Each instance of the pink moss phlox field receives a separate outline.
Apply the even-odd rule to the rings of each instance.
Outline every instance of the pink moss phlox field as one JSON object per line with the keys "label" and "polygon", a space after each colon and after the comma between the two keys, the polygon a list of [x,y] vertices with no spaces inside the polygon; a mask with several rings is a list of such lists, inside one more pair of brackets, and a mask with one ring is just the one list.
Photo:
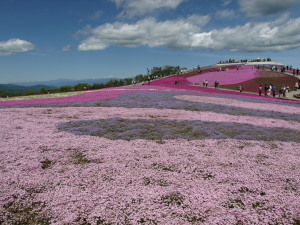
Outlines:
{"label": "pink moss phlox field", "polygon": [[[300,101],[287,100],[283,99],[273,98],[261,96],[257,96],[252,94],[236,92],[235,91],[223,90],[192,85],[188,83],[190,82],[185,82],[186,78],[176,77],[172,77],[168,78],[165,78],[169,81],[165,82],[159,80],[148,83],[123,87],[100,89],[102,90],[96,90],[76,95],[66,97],[48,98],[40,99],[22,100],[0,101],[0,107],[28,106],[35,105],[48,105],[63,104],[85,102],[90,102],[101,101],[109,99],[116,98],[125,93],[134,92],[169,92],[174,91],[178,92],[195,93],[201,93],[219,96],[221,95],[224,96],[244,98],[257,99],[278,102],[282,102],[296,104],[300,104]],[[172,84],[173,82],[180,80],[178,85]]]}
{"label": "pink moss phlox field", "polygon": [[[275,128],[292,131],[299,135],[300,121],[284,120],[279,115],[290,110],[299,115],[298,107],[283,103],[270,104],[269,109],[275,109],[274,118],[259,117],[261,109],[256,103],[237,100],[218,99],[214,96],[190,96],[190,100],[202,103],[211,101],[216,110],[206,111],[193,111],[178,109],[136,108],[112,107],[87,107],[5,108],[1,109],[0,126],[0,172],[0,221],[5,224],[23,224],[31,220],[31,224],[146,224],[297,224],[300,220],[300,165],[299,136],[295,136],[286,141],[215,139],[213,135],[205,139],[194,140],[180,139],[153,140],[137,139],[129,141],[119,139],[115,140],[89,135],[78,135],[58,129],[59,124],[80,121],[91,122],[85,126],[89,129],[93,129],[93,121],[121,118],[129,122],[140,119],[156,122],[160,120],[179,121],[199,121],[217,123],[222,127],[224,133],[231,133],[227,126],[228,121],[242,127],[249,124],[255,127],[260,127],[266,132],[273,132]],[[220,103],[238,112],[237,116],[218,112],[217,108]],[[257,114],[247,115],[249,108],[247,104],[258,110]],[[288,135],[282,132],[272,134],[278,137]],[[187,96],[182,96],[183,103],[189,100]]]}
{"label": "pink moss phlox field", "polygon": [[209,81],[209,85],[214,85],[215,80],[216,81],[220,81],[220,85],[235,84],[239,83],[256,78],[258,75],[259,70],[256,69],[251,66],[244,66],[239,68],[239,70],[234,69],[226,71],[212,72],[201,74],[191,77],[190,77],[186,79],[192,83],[198,83],[202,84],[203,79],[204,80],[208,80]]}

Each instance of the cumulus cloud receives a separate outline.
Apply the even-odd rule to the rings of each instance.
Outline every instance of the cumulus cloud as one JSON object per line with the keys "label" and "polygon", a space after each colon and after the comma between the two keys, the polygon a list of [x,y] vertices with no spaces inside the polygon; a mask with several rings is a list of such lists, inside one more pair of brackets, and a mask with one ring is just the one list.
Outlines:
{"label": "cumulus cloud", "polygon": [[[89,28],[90,37],[85,40],[78,46],[78,50],[82,51],[95,50],[102,50],[112,45],[116,46],[131,47],[137,47],[143,45],[151,47],[159,47],[163,46],[171,48],[182,48],[188,45],[188,36],[195,32],[199,32],[201,29],[209,20],[209,16],[200,16],[192,15],[186,19],[174,20],[168,20],[161,22],[158,21],[154,18],[146,18],[134,24],[130,24],[117,22],[112,24],[105,24],[95,28]],[[87,28],[85,28],[85,32],[87,32]]]}
{"label": "cumulus cloud", "polygon": [[152,1],[146,0],[110,0],[110,1],[115,3],[118,8],[123,8],[123,10],[119,15],[119,17],[131,18],[136,16],[140,16],[151,13],[155,10],[162,8],[171,9],[175,9],[183,2],[187,0],[150,0]]}
{"label": "cumulus cloud", "polygon": [[281,51],[300,47],[300,31],[296,28],[300,26],[300,18],[296,19],[292,19],[280,24],[279,21],[272,22],[256,23],[248,23],[242,26],[238,26],[233,28],[227,28],[220,30],[213,30],[210,34],[211,44],[207,46],[208,49],[217,50],[221,50],[226,49],[232,51],[260,52],[267,51]]}
{"label": "cumulus cloud", "polygon": [[185,19],[158,21],[154,18],[147,18],[139,21],[133,24],[123,23],[119,23],[105,24],[95,28],[89,27],[89,30],[85,29],[86,33],[89,37],[83,41],[78,47],[78,51],[102,50],[112,46],[132,47],[147,46],[152,48],[159,47],[165,47],[173,49],[193,49],[198,50],[203,49],[215,51],[222,50],[251,52],[278,51],[300,47],[300,18],[290,19],[285,16],[280,18],[273,22],[247,23],[243,25],[230,28],[216,29],[209,31],[204,31],[205,26],[209,21],[209,16],[198,16],[194,15]]}
{"label": "cumulus cloud", "polygon": [[283,12],[287,10],[300,4],[299,0],[239,0],[239,5],[240,3],[241,10],[247,14],[247,16],[254,17],[258,17],[265,16],[274,15],[280,12]]}
{"label": "cumulus cloud", "polygon": [[0,42],[0,55],[3,56],[7,56],[12,55],[18,53],[27,52],[32,50],[36,47],[33,44],[27,41],[18,39],[14,38],[16,39],[11,39],[7,41]]}

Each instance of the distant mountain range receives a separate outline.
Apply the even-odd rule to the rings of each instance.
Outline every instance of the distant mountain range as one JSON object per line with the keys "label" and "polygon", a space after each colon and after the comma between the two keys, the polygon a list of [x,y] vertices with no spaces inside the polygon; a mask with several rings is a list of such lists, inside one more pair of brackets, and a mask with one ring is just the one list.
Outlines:
{"label": "distant mountain range", "polygon": [[52,86],[42,85],[24,86],[23,86],[11,84],[0,84],[0,91],[2,91],[6,93],[15,94],[21,94],[29,90],[34,90],[32,91],[38,92],[43,88],[45,88],[47,90],[55,89],[56,88]]}
{"label": "distant mountain range", "polygon": [[106,83],[114,79],[110,78],[103,78],[99,79],[85,79],[81,80],[63,79],[35,82],[17,82],[9,84],[0,84],[0,91],[3,91],[7,93],[16,94],[21,94],[25,92],[25,91],[32,90],[37,92],[41,90],[40,89],[44,88],[47,90],[58,88],[62,86],[74,86],[80,83],[86,83],[90,85],[94,84],[95,83]]}

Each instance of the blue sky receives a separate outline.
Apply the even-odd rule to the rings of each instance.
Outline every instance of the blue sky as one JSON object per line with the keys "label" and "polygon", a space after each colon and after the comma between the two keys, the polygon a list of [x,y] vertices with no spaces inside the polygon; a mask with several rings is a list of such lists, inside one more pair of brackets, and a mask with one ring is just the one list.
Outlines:
{"label": "blue sky", "polygon": [[230,59],[250,59],[271,57],[273,61],[300,68],[300,0],[294,0],[120,0],[0,0],[0,83],[43,81],[65,78],[70,79],[102,78],[113,77],[118,78],[133,77],[139,74],[147,74],[147,68],[168,65],[186,67],[190,69],[198,65],[206,66]]}

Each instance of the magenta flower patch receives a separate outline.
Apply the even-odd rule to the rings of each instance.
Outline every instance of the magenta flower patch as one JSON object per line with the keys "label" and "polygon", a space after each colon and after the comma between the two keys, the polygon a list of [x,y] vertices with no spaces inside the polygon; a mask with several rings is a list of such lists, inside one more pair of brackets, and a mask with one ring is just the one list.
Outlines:
{"label": "magenta flower patch", "polygon": [[219,81],[221,85],[234,84],[240,83],[249,80],[256,78],[258,75],[258,71],[260,71],[256,69],[251,66],[244,66],[236,70],[232,70],[215,72],[211,72],[204,74],[200,74],[186,79],[192,83],[197,83],[202,84],[203,79],[204,80],[208,80],[209,81],[209,85],[213,86],[215,81]]}

